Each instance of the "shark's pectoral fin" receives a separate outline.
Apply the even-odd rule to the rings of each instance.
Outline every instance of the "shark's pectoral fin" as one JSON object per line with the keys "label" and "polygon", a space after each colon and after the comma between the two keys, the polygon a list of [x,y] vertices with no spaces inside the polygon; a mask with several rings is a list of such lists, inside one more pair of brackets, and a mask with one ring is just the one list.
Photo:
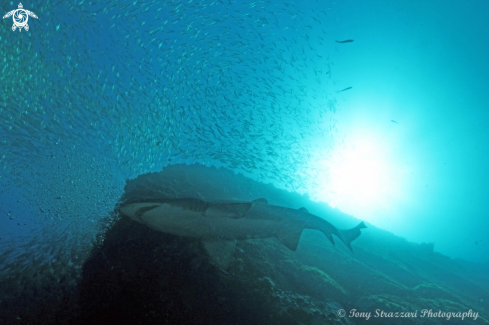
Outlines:
{"label": "shark's pectoral fin", "polygon": [[256,199],[251,202],[254,202],[255,203],[268,204],[268,201],[267,200],[263,198],[258,198],[260,199]]}
{"label": "shark's pectoral fin", "polygon": [[228,268],[234,253],[234,251],[236,244],[236,240],[232,240],[220,239],[216,238],[214,239],[207,239],[202,241],[206,250],[210,257],[213,262],[222,269],[225,270]]}
{"label": "shark's pectoral fin", "polygon": [[295,227],[293,228],[288,228],[285,230],[280,231],[276,236],[277,239],[284,245],[288,248],[293,251],[296,251],[302,232],[303,228],[301,227]]}
{"label": "shark's pectoral fin", "polygon": [[242,203],[229,203],[221,204],[223,203],[214,204],[208,207],[205,212],[205,215],[211,217],[226,217],[234,219],[238,219],[244,217],[245,213],[251,208],[252,203],[248,202]]}
{"label": "shark's pectoral fin", "polygon": [[298,209],[299,211],[303,212],[308,213],[308,210],[304,207],[302,207]]}

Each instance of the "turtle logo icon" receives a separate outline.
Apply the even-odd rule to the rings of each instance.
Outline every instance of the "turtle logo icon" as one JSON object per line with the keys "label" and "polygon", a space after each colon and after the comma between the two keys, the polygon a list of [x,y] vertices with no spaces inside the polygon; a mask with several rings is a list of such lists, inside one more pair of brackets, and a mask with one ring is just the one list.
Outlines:
{"label": "turtle logo icon", "polygon": [[13,21],[12,30],[14,31],[18,28],[20,32],[24,27],[27,32],[29,29],[29,27],[27,23],[28,21],[28,16],[38,19],[38,16],[33,13],[33,12],[23,9],[23,6],[20,2],[17,9],[9,12],[3,16],[3,19],[13,16]]}

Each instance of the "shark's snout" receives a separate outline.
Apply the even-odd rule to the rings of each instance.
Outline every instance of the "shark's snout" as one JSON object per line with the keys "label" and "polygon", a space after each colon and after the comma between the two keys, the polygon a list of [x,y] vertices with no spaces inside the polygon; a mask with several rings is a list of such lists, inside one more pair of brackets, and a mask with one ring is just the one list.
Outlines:
{"label": "shark's snout", "polygon": [[119,209],[120,213],[124,216],[126,216],[137,221],[141,218],[141,216],[148,212],[149,211],[154,209],[161,205],[161,203],[156,203],[151,202],[147,203],[132,203],[124,205]]}
{"label": "shark's snout", "polygon": [[133,204],[129,204],[122,206],[119,211],[123,215],[132,218],[134,218],[135,214],[135,205]]}

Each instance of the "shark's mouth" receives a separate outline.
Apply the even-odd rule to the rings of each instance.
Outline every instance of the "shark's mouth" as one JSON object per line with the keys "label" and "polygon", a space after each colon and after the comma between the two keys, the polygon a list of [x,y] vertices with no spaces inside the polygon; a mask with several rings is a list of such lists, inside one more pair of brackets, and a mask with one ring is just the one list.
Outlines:
{"label": "shark's mouth", "polygon": [[160,205],[155,205],[153,206],[145,207],[138,209],[135,213],[135,217],[139,219],[142,223],[142,216],[147,212],[154,209],[155,208],[159,206]]}

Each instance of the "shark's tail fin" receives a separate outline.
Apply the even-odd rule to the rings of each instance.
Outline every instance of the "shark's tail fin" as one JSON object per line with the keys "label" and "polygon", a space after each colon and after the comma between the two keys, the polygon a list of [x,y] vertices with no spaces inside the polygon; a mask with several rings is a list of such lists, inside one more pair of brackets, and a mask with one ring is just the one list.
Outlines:
{"label": "shark's tail fin", "polygon": [[339,229],[338,231],[340,235],[339,237],[348,248],[353,252],[351,245],[351,242],[357,238],[361,233],[360,229],[365,228],[367,228],[363,221],[355,227],[350,229],[344,230]]}

